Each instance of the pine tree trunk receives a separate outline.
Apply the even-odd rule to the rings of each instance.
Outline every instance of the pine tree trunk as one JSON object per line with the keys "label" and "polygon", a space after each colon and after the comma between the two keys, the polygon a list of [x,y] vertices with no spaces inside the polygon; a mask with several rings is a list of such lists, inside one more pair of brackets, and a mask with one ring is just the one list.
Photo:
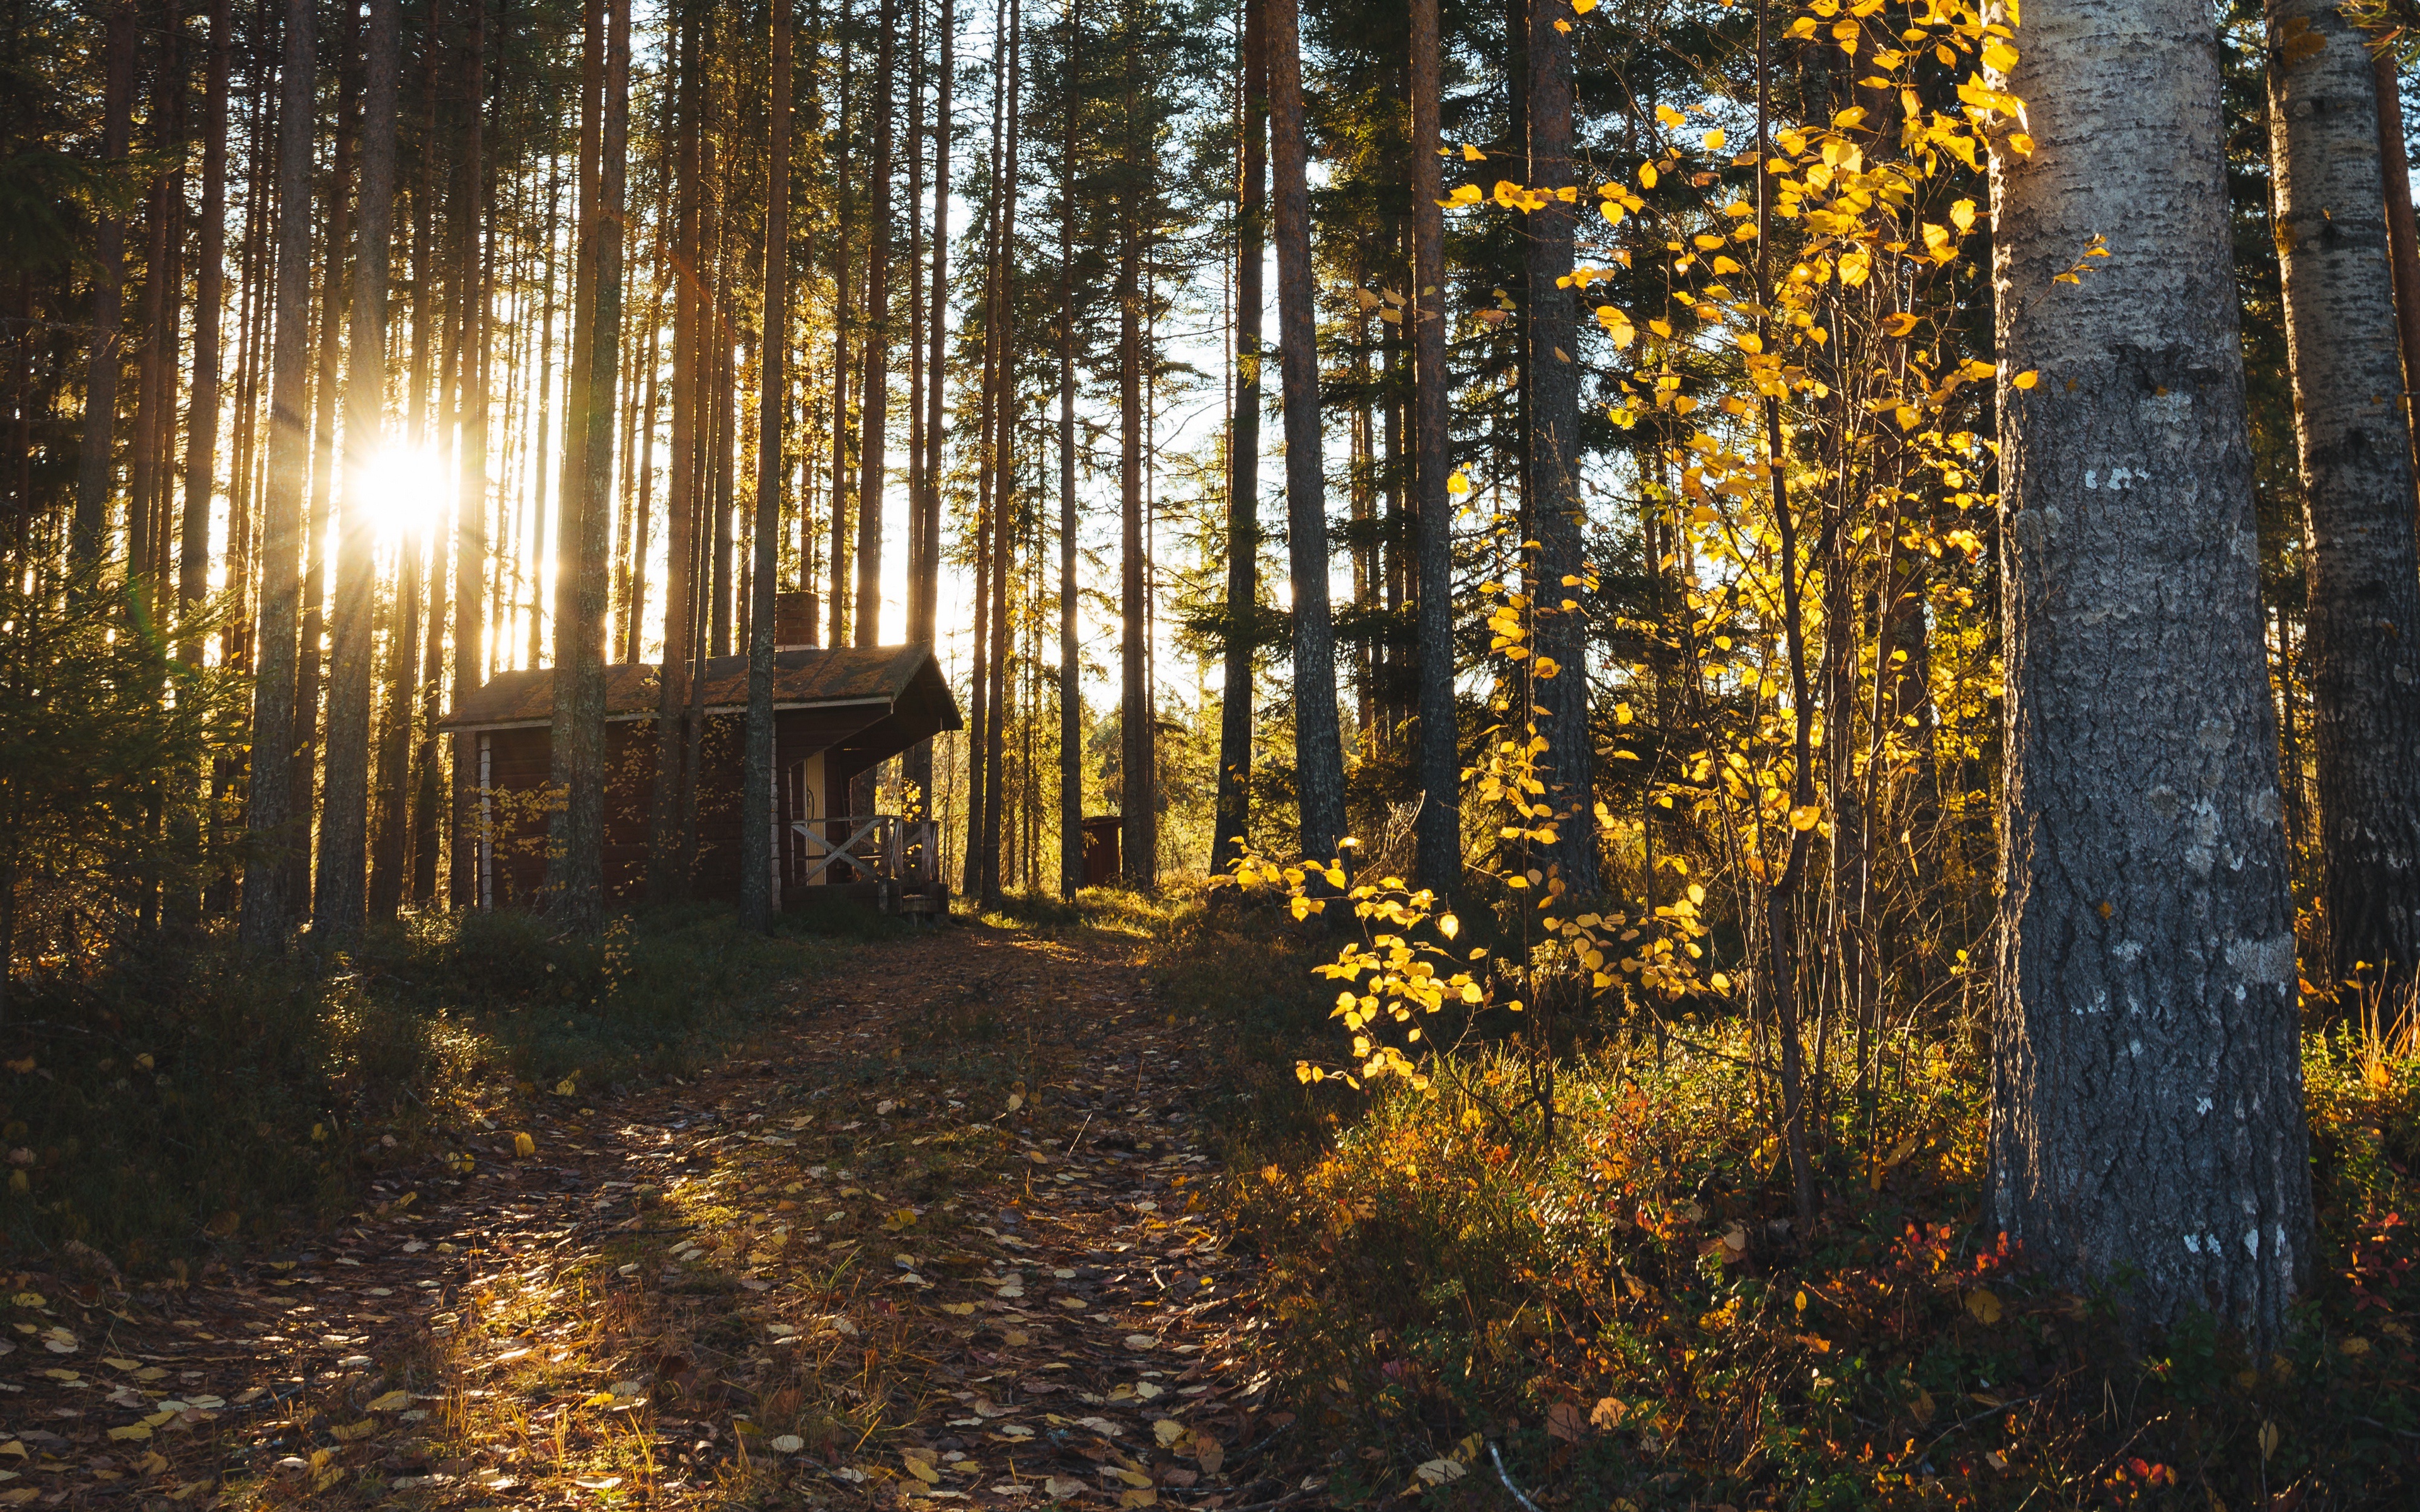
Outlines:
{"label": "pine tree trunk", "polygon": [[1000,407],[999,383],[1001,356],[998,289],[1002,271],[1001,228],[1005,207],[1004,131],[1007,3],[996,5],[992,59],[991,147],[986,193],[988,204],[982,291],[985,326],[978,409],[974,572],[974,617],[965,748],[969,790],[962,891],[985,897],[985,860],[983,843],[987,803],[997,800],[985,784],[988,727],[998,712],[990,704],[991,594],[992,555],[1005,547],[992,464]]}
{"label": "pine tree trunk", "polygon": [[255,950],[283,948],[296,903],[287,886],[292,872],[279,852],[293,841],[288,830],[295,814],[290,783],[301,583],[299,564],[302,501],[308,464],[309,437],[302,419],[307,390],[314,72],[316,58],[313,0],[287,0],[279,115],[278,212],[271,412],[262,523],[250,779],[245,819],[256,858],[245,869],[240,937]]}
{"label": "pine tree trunk", "polygon": [[987,460],[996,476],[992,490],[995,523],[989,594],[992,599],[989,712],[984,748],[986,803],[984,836],[983,898],[997,902],[1003,885],[1001,836],[1005,792],[1003,764],[1011,635],[1009,588],[1016,536],[1016,301],[1014,297],[1016,214],[1017,201],[1021,71],[1021,0],[1008,0],[1006,101],[1003,109],[1006,148],[1001,183],[994,303],[987,336],[997,348],[994,411],[995,441]]}
{"label": "pine tree trunk", "polygon": [[830,480],[827,568],[827,644],[835,648],[850,643],[847,433],[850,313],[851,305],[849,194],[849,106],[853,81],[854,39],[849,31],[850,5],[844,0],[835,24],[840,45],[840,84],[832,135],[839,145],[833,156],[832,181],[835,186],[835,235],[833,244],[833,334]]}
{"label": "pine tree trunk", "polygon": [[[146,604],[157,603],[157,566],[167,509],[167,481],[164,469],[163,420],[172,401],[168,395],[180,279],[178,259],[184,206],[179,174],[172,170],[154,175],[146,217],[145,273],[135,341],[137,385],[126,517],[128,582]],[[166,26],[153,69],[149,119],[154,151],[163,162],[181,164],[184,157],[178,121],[182,99],[178,6],[171,0],[163,8]]]}
{"label": "pine tree trunk", "polygon": [[1454,506],[1447,486],[1450,470],[1446,304],[1439,159],[1441,88],[1438,0],[1411,0],[1413,298],[1410,302],[1414,374],[1413,476],[1418,585],[1415,638],[1418,687],[1419,740],[1416,770],[1422,803],[1416,819],[1418,883],[1450,901],[1458,888],[1463,858],[1458,795],[1459,756],[1453,678],[1450,528]]}
{"label": "pine tree trunk", "polygon": [[546,889],[549,914],[574,931],[592,934],[602,927],[604,913],[603,847],[606,791],[604,662],[610,593],[615,415],[621,350],[629,56],[629,0],[611,0],[595,18],[604,32],[599,86],[590,101],[597,123],[593,198],[582,208],[586,296],[574,306],[587,323],[575,338],[580,401],[566,406],[566,450],[582,455],[577,467],[566,463],[566,480],[580,491],[565,495],[558,538],[570,540],[568,572],[559,569],[550,781],[563,798],[552,818]]}
{"label": "pine tree trunk", "polygon": [[373,922],[392,920],[404,898],[409,881],[411,789],[411,771],[421,609],[421,574],[413,542],[407,535],[396,544],[393,612],[390,623],[383,719],[379,728],[370,847],[368,914]]}
{"label": "pine tree trunk", "polygon": [[[908,370],[907,490],[906,593],[903,602],[907,643],[921,643],[917,635],[922,599],[916,577],[923,558],[924,430],[926,285],[922,278],[925,228],[923,212],[924,182],[924,6],[922,0],[910,0],[907,72],[908,99],[905,143],[908,180],[906,199],[908,243],[903,279],[908,291],[908,319],[906,341]],[[921,742],[903,755],[902,779],[923,791],[917,778],[919,757],[929,766],[929,742]]]}
{"label": "pine tree trunk", "polygon": [[659,905],[686,896],[689,879],[680,867],[686,730],[691,643],[694,538],[697,510],[695,423],[699,303],[693,270],[697,267],[699,202],[698,174],[704,71],[699,18],[694,6],[675,13],[679,100],[674,209],[675,248],[674,262],[673,404],[668,464],[665,642],[658,677],[657,759],[650,810],[648,898]]}
{"label": "pine tree trunk", "polygon": [[[2159,1326],[2198,1308],[2261,1339],[2277,1337],[2310,1259],[2312,1212],[2296,1024],[2295,949],[2257,591],[2257,554],[2230,244],[2216,39],[2210,11],[2189,0],[2083,0],[2026,23],[2009,91],[2028,102],[2033,155],[1994,154],[1994,301],[2002,374],[2040,373],[2033,388],[2004,387],[2000,413],[2007,706],[2002,925],[1989,1196],[1993,1222],[2053,1279],[2115,1286],[2135,1321]],[[2055,283],[2099,232],[2111,240],[2075,286]]]}
{"label": "pine tree trunk", "polygon": [[[932,242],[923,425],[923,493],[911,505],[917,512],[916,552],[909,570],[909,642],[937,645],[941,515],[941,479],[945,414],[949,215],[954,69],[954,0],[941,0],[938,23],[939,54],[934,126],[934,178]],[[927,815],[935,811],[933,743],[927,739],[908,754],[908,777],[917,786]]]}
{"label": "pine tree trunk", "polygon": [[874,112],[874,156],[868,203],[868,255],[861,412],[861,434],[857,523],[855,645],[865,648],[879,644],[880,584],[889,378],[890,290],[889,269],[892,236],[892,187],[895,0],[882,0],[877,29],[878,41]]}
{"label": "pine tree trunk", "polygon": [[[488,640],[484,592],[489,549],[488,520],[489,294],[482,232],[486,220],[484,149],[486,0],[470,0],[470,23],[464,44],[464,129],[453,218],[458,226],[456,284],[462,292],[461,344],[458,387],[458,431],[453,685],[457,702],[483,685]],[[458,735],[453,741],[454,824],[449,897],[455,909],[466,911],[481,906],[476,870],[480,839],[471,742]]]}
{"label": "pine tree trunk", "polygon": [[[2403,117],[2399,99],[2399,71],[2396,49],[2388,48],[2373,54],[2372,62],[2386,218],[2404,386],[2402,411],[2408,429],[2420,433],[2413,422],[2413,392],[2420,387],[2413,375],[2420,374],[2420,217],[2412,201]],[[2414,471],[2420,475],[2420,449],[2415,449]]]}
{"label": "pine tree trunk", "polygon": [[[232,39],[231,0],[209,0],[211,32],[204,108],[203,182],[196,275],[193,361],[190,380],[182,530],[179,546],[178,597],[189,612],[208,597],[211,508],[215,494],[221,404],[222,321],[225,296],[226,156],[229,77]],[[199,640],[189,638],[179,647],[187,664],[199,664]]]}
{"label": "pine tree trunk", "polygon": [[2374,71],[2362,37],[2334,6],[2312,0],[2270,0],[2268,80],[2275,214],[2307,533],[2307,646],[2329,968],[2334,978],[2404,980],[2420,962],[2420,551],[2415,551],[2412,438],[2406,421]]}
{"label": "pine tree trunk", "polygon": [[648,593],[648,561],[651,543],[656,436],[659,412],[659,334],[661,320],[660,282],[647,312],[646,344],[642,363],[645,378],[645,393],[634,479],[635,492],[628,584],[625,606],[624,640],[619,660],[632,664],[640,662]]}
{"label": "pine tree trunk", "polygon": [[407,897],[418,905],[430,906],[437,902],[437,878],[441,846],[442,787],[440,774],[436,727],[443,712],[442,660],[447,607],[447,584],[443,532],[432,529],[425,552],[426,591],[423,597],[425,630],[418,687],[420,708],[413,770],[411,831],[407,846],[410,862]]}
{"label": "pine tree trunk", "polygon": [[[105,552],[110,501],[114,486],[116,395],[122,360],[120,356],[124,218],[105,214],[96,217],[91,330],[76,496],[69,540],[69,563],[71,569],[100,562]],[[136,11],[133,0],[118,0],[109,12],[105,46],[102,160],[110,164],[124,161],[131,144],[136,43]]]}
{"label": "pine tree trunk", "polygon": [[724,251],[719,262],[711,328],[718,333],[709,349],[709,360],[715,364],[710,455],[713,563],[712,567],[712,655],[719,656],[733,655],[737,594],[736,527],[737,414],[737,356],[732,339],[733,301],[729,291],[736,287],[738,259],[731,245],[737,240],[736,229],[727,219],[718,229]]}
{"label": "pine tree trunk", "polygon": [[[597,243],[600,229],[597,204],[608,23],[606,0],[582,0],[582,93],[576,150],[570,301],[567,309],[561,458],[551,551],[541,546],[531,569],[532,618],[531,666],[539,665],[540,636],[536,605],[545,601],[539,575],[551,575],[551,616],[556,628],[556,668],[562,668],[565,622],[576,613],[573,601],[581,591],[566,570],[566,543],[577,553],[590,458],[586,439],[591,409]],[[542,473],[548,459],[542,448],[537,461]],[[609,412],[613,396],[609,392],[602,400]],[[549,524],[540,509],[541,531]]]}
{"label": "pine tree trunk", "polygon": [[1079,103],[1077,69],[1080,3],[1071,3],[1066,9],[1061,63],[1066,93],[1061,162],[1062,181],[1059,412],[1059,641],[1061,896],[1073,902],[1083,882],[1081,671],[1078,626],[1078,517],[1076,499],[1076,323],[1074,258],[1077,198],[1075,178]]}
{"label": "pine tree trunk", "polygon": [[[329,188],[326,239],[320,250],[321,290],[317,361],[312,400],[314,437],[310,499],[303,544],[303,621],[297,676],[293,784],[300,814],[323,814],[320,723],[325,687],[328,627],[331,607],[327,553],[334,487],[338,463],[335,447],[341,378],[342,334],[349,317],[351,282],[345,275],[352,237],[351,200],[363,75],[359,66],[360,0],[340,0],[336,69],[339,79],[334,148]],[[314,912],[314,848],[307,832],[293,852],[291,887],[300,912]]]}
{"label": "pine tree trunk", "polygon": [[343,435],[347,484],[341,517],[328,718],[326,783],[322,812],[315,923],[319,930],[357,931],[365,920],[378,524],[371,513],[371,475],[383,460],[387,314],[397,103],[398,0],[370,0],[362,140],[359,239],[350,301],[350,363]]}
{"label": "pine tree trunk", "polygon": [[[1525,500],[1537,549],[1532,579],[1538,624],[1529,701],[1548,711],[1535,718],[1548,748],[1540,765],[1559,819],[1557,842],[1544,850],[1575,894],[1591,897],[1600,886],[1591,790],[1593,748],[1588,725],[1587,628],[1573,579],[1584,571],[1586,517],[1579,485],[1578,375],[1574,292],[1566,284],[1574,265],[1575,205],[1552,197],[1527,218],[1528,285],[1523,310],[1529,349],[1522,384],[1528,400],[1530,455]],[[1555,6],[1533,4],[1528,46],[1528,118],[1531,188],[1549,193],[1576,183],[1570,34],[1553,25]],[[1552,677],[1543,675],[1545,657],[1560,668]]]}
{"label": "pine tree trunk", "polygon": [[1225,871],[1249,843],[1249,795],[1254,722],[1254,669],[1259,609],[1259,465],[1262,447],[1264,272],[1266,222],[1267,69],[1265,0],[1245,0],[1239,65],[1240,129],[1235,317],[1235,395],[1231,435],[1220,737],[1211,860],[1213,873]]}
{"label": "pine tree trunk", "polygon": [[752,595],[749,646],[749,685],[741,799],[740,892],[742,922],[751,929],[768,929],[781,903],[775,831],[774,612],[783,479],[783,442],[786,393],[785,361],[788,345],[788,269],[790,106],[793,73],[793,20],[790,0],[772,0],[772,43],[764,265],[762,364],[760,369],[757,472],[753,546],[756,592]]}
{"label": "pine tree trunk", "polygon": [[1335,859],[1345,833],[1344,787],[1330,610],[1317,361],[1299,25],[1295,0],[1266,0],[1280,348],[1284,397],[1290,565],[1293,603],[1294,693],[1301,850],[1306,858]]}

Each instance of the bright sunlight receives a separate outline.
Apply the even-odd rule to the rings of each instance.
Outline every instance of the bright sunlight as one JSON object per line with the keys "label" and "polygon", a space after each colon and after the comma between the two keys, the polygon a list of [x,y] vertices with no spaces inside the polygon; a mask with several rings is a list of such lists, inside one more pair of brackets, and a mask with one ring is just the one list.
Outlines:
{"label": "bright sunlight", "polygon": [[446,494],[441,461],[432,449],[420,446],[390,445],[382,449],[359,483],[380,540],[421,534],[438,519]]}

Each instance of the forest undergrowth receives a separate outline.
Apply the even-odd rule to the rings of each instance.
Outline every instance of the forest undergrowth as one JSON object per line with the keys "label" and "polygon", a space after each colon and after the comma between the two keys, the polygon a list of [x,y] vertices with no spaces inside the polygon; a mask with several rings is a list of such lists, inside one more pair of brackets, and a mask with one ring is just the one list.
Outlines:
{"label": "forest undergrowth", "polygon": [[105,971],[53,978],[19,996],[0,1075],[0,1134],[10,1169],[0,1205],[0,1264],[41,1264],[70,1241],[87,1245],[132,1273],[172,1273],[348,1211],[380,1171],[424,1157],[444,1134],[539,1091],[597,1091],[687,1072],[729,1047],[776,995],[828,952],[830,937],[898,926],[873,915],[800,916],[773,936],[742,931],[728,911],[702,908],[620,918],[600,935],[574,936],[528,915],[413,916],[363,934],[343,953],[260,959],[213,932],[116,953]]}
{"label": "forest undergrowth", "polygon": [[[1337,1499],[1501,1506],[1512,1489],[1546,1507],[2409,1506],[2420,1444],[2420,1380],[2412,1334],[2420,1057],[2410,1017],[2358,1011],[2304,1040],[2321,1242],[2291,1344],[2256,1357],[2209,1327],[2127,1343],[2112,1300],[2052,1288],[1993,1234],[1982,1209],[1989,1052],[1970,1031],[1910,1032],[1866,1101],[1854,1097],[1844,1056],[1813,1132],[1822,1161],[1815,1229],[1797,1232],[1786,1159],[1750,1072],[1760,1050],[1743,1023],[1714,1015],[1563,1023],[1549,1069],[1525,1035],[1474,1034],[1429,1062],[1428,1086],[1385,1077],[1361,1089],[1297,1084],[1291,1056],[1326,1050],[1309,970],[1325,945],[1271,911],[1176,916],[1156,972],[1171,993],[1234,1023],[1243,1119],[1231,1119],[1229,1218],[1263,1278],[1261,1344],[1312,1446],[1334,1456]],[[1305,973],[1290,1014],[1270,995],[1290,966]],[[1556,1114],[1550,1134],[1538,1109],[1548,1084]]]}

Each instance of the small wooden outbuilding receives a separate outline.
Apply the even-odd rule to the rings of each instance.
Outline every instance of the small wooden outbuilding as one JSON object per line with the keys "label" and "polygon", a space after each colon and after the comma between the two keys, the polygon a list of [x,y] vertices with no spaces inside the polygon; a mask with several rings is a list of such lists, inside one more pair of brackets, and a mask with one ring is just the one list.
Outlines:
{"label": "small wooden outbuilding", "polygon": [[[940,732],[964,728],[952,692],[929,645],[876,648],[789,648],[774,654],[775,781],[764,800],[775,807],[775,854],[766,857],[785,904],[799,902],[805,889],[837,884],[868,884],[886,905],[905,893],[939,890],[938,835],[930,817],[850,813],[850,779]],[[461,700],[439,727],[458,740],[476,804],[476,905],[484,909],[528,905],[544,882],[555,672],[543,669],[501,673]],[[637,662],[606,669],[607,781],[603,862],[608,900],[636,899],[644,887],[658,752],[659,668]],[[737,899],[745,858],[739,854],[747,656],[708,658],[695,703],[703,708],[693,802],[695,846],[690,895],[701,899]]]}

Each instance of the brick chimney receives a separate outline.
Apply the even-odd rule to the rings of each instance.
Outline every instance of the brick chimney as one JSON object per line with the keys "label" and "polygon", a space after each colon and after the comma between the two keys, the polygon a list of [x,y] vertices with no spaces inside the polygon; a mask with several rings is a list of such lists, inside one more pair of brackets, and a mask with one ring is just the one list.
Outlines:
{"label": "brick chimney", "polygon": [[812,591],[778,592],[775,596],[775,644],[778,651],[813,648],[816,645],[817,598]]}

